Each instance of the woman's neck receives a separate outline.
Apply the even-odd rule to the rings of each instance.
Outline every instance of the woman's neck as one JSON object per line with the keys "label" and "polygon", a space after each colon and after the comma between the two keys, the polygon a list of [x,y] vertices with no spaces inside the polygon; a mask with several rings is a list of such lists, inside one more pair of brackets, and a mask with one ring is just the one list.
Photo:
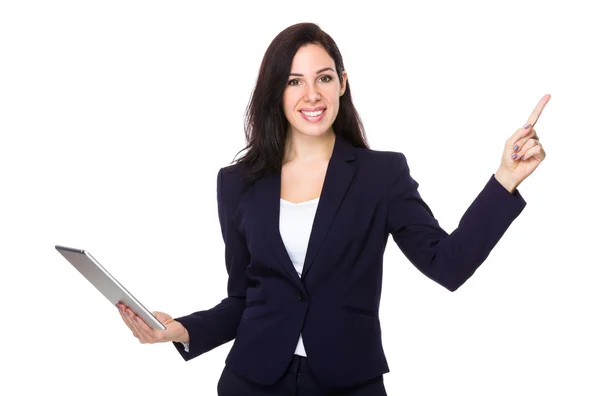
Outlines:
{"label": "woman's neck", "polygon": [[324,160],[329,160],[332,154],[335,141],[335,135],[332,129],[324,134],[319,136],[312,136],[290,131],[286,140],[285,149],[285,153],[283,163],[294,161],[303,162],[310,162]]}

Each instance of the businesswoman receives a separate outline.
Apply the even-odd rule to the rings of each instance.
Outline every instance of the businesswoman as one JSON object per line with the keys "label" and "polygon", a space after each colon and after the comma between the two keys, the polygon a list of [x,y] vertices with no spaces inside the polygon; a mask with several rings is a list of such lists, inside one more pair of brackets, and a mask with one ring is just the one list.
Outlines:
{"label": "businesswoman", "polygon": [[386,395],[382,375],[389,371],[383,349],[378,315],[382,278],[382,260],[389,234],[410,261],[427,276],[453,292],[473,274],[526,205],[516,187],[536,169],[546,155],[533,128],[550,96],[544,96],[526,123],[507,140],[498,170],[491,176],[450,235],[441,228],[417,190],[419,185],[411,176],[404,154],[368,149],[361,121],[353,104],[348,79],[338,47],[329,35],[313,24],[305,23],[288,27],[275,38],[266,51],[247,113],[245,154],[232,165],[220,169],[217,179],[218,214],[225,246],[225,263],[228,274],[227,297],[214,307],[175,319],[157,311],[156,316],[168,327],[166,331],[152,330],[123,304],[118,304],[122,318],[141,343],[172,342],[187,361],[235,338],[218,386],[218,395]]}

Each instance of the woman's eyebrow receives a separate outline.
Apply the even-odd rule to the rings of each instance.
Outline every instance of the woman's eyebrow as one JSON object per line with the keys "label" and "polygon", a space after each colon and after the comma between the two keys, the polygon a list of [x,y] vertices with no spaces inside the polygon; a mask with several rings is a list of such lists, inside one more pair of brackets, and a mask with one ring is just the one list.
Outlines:
{"label": "woman's eyebrow", "polygon": [[[317,70],[315,74],[319,74],[327,70],[334,71],[331,67],[327,67]],[[290,73],[290,76],[298,76],[303,77],[304,75],[300,73]]]}

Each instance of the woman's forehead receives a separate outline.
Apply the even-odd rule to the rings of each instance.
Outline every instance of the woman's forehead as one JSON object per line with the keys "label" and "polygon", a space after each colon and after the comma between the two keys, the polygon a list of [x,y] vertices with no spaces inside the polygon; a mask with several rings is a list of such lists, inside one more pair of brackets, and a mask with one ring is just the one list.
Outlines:
{"label": "woman's forehead", "polygon": [[305,74],[310,73],[310,74],[322,72],[325,69],[329,68],[335,72],[335,62],[321,46],[314,44],[310,44],[305,46],[300,47],[294,56],[291,67],[291,73]]}

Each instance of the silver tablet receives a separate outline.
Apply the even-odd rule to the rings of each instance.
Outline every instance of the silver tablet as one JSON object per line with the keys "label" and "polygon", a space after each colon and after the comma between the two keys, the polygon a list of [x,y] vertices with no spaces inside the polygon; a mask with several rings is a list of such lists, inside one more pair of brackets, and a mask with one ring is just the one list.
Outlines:
{"label": "silver tablet", "polygon": [[165,326],[149,311],[140,303],[86,251],[78,249],[56,245],[55,248],[91,283],[114,305],[120,302],[127,306],[136,314],[141,317],[148,326],[157,329],[166,330]]}

